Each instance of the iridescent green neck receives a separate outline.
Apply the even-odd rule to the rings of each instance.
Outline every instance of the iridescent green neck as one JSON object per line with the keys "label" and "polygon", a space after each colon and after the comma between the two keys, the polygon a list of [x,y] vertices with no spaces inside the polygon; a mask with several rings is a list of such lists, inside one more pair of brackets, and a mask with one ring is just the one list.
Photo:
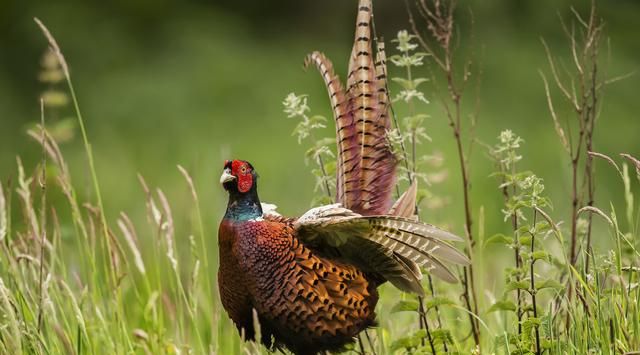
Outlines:
{"label": "iridescent green neck", "polygon": [[240,221],[244,221],[261,218],[263,213],[261,206],[255,187],[246,193],[242,193],[234,192],[230,193],[227,209],[224,218],[229,220]]}

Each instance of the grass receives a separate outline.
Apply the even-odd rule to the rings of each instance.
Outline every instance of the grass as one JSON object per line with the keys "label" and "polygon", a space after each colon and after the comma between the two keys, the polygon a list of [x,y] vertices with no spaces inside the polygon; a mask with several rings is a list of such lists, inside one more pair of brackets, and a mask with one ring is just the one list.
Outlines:
{"label": "grass", "polygon": [[[29,135],[43,151],[42,162],[29,170],[17,159],[15,179],[0,183],[0,317],[0,352],[9,354],[194,353],[238,354],[267,352],[263,347],[242,341],[220,305],[216,285],[215,232],[208,230],[197,185],[189,170],[178,165],[173,173],[182,179],[185,195],[173,198],[139,175],[140,211],[120,212],[113,221],[105,213],[104,203],[115,196],[101,193],[105,178],[97,172],[92,148],[64,56],[46,29],[42,27],[63,70],[83,140],[87,177],[73,176],[56,138],[44,129],[47,117],[43,108],[41,125],[30,130]],[[483,353],[548,353],[552,354],[631,353],[640,351],[640,237],[638,233],[640,209],[632,191],[640,179],[637,162],[630,155],[614,159],[603,154],[591,153],[601,171],[611,170],[619,176],[620,204],[599,202],[575,209],[575,220],[562,224],[550,202],[571,204],[571,197],[549,199],[543,181],[522,167],[530,164],[520,156],[523,143],[513,134],[504,133],[487,151],[496,167],[496,193],[504,192],[504,216],[513,228],[509,233],[497,234],[488,232],[484,215],[497,212],[482,208],[484,201],[475,201],[474,236],[476,245],[467,251],[473,253],[478,312],[471,312],[461,296],[464,289],[434,281],[433,296],[424,300],[423,324],[419,324],[420,301],[387,285],[382,287],[379,326],[362,339],[365,350],[376,354],[430,352],[470,353],[480,348]],[[593,215],[594,238],[608,247],[587,247],[587,229],[580,229]],[[416,128],[409,119],[408,137],[415,139]],[[175,200],[186,201],[173,208]],[[577,257],[571,260],[573,246]],[[472,335],[477,327],[478,341]]]}

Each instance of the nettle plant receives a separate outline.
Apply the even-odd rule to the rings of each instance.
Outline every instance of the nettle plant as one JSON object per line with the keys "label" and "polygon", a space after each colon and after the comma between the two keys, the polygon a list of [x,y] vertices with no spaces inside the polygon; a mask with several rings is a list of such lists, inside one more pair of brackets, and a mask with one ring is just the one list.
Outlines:
{"label": "nettle plant", "polygon": [[[607,213],[595,206],[585,206],[578,210],[577,237],[581,240],[587,240],[589,231],[588,216],[595,215],[603,219],[609,228],[614,248],[608,251],[582,250],[580,254],[583,267],[573,267],[570,257],[571,238],[564,238],[562,224],[554,222],[547,211],[551,209],[551,201],[545,196],[542,180],[533,173],[519,170],[516,165],[523,157],[517,153],[524,140],[508,130],[500,133],[499,142],[489,151],[499,170],[493,175],[498,178],[505,203],[503,211],[505,221],[511,222],[512,234],[496,234],[483,242],[484,249],[496,244],[510,248],[514,253],[514,266],[506,269],[503,296],[488,309],[488,313],[501,314],[502,333],[495,338],[495,347],[512,354],[573,353],[600,352],[607,348],[612,353],[625,353],[638,345],[637,335],[640,329],[638,306],[639,301],[637,264],[640,256],[637,245],[637,228],[634,219],[634,203],[628,166],[624,163],[621,168],[608,155],[592,152],[588,153],[611,164],[620,175],[623,185],[629,231],[623,233],[619,226],[614,205],[610,204],[611,211]],[[640,162],[626,153],[621,155],[636,166],[636,172],[640,174]],[[606,232],[598,236],[607,239]]]}
{"label": "nettle plant", "polygon": [[[421,203],[427,198],[433,201],[442,201],[434,197],[428,187],[435,183],[442,182],[448,173],[440,168],[443,160],[438,154],[428,155],[419,155],[418,148],[425,141],[432,142],[423,124],[430,116],[418,110],[418,105],[430,104],[423,92],[418,87],[429,79],[415,76],[415,71],[422,67],[427,53],[417,51],[419,46],[413,42],[417,37],[404,30],[400,30],[391,42],[396,44],[397,53],[389,58],[399,72],[403,72],[405,76],[395,76],[390,79],[399,86],[398,93],[391,99],[395,106],[407,114],[398,119],[394,108],[391,109],[395,127],[388,134],[389,139],[400,162],[398,179],[424,186],[418,189],[416,211],[419,215]],[[441,351],[448,352],[454,341],[450,331],[444,326],[439,307],[456,305],[456,301],[445,296],[439,296],[431,275],[426,275],[430,297],[425,304],[421,298],[411,295],[396,304],[390,312],[417,312],[419,320],[419,331],[397,339],[391,344],[391,351],[402,349],[409,352],[434,352]],[[428,208],[442,208],[442,203],[428,204]],[[435,172],[430,174],[424,173],[422,169]],[[434,320],[430,321],[429,314]],[[437,326],[435,330],[433,322]]]}
{"label": "nettle plant", "polygon": [[485,248],[495,244],[504,245],[514,251],[514,266],[505,270],[505,279],[504,295],[489,308],[488,312],[503,311],[515,313],[516,326],[508,322],[508,317],[503,318],[504,333],[496,338],[496,347],[505,346],[510,353],[529,354],[534,348],[537,354],[550,347],[549,336],[541,324],[550,322],[548,309],[542,309],[538,306],[540,298],[539,294],[542,290],[549,289],[552,296],[559,293],[564,287],[557,281],[558,277],[551,266],[563,264],[547,251],[553,230],[545,209],[551,208],[551,202],[544,194],[544,185],[542,179],[530,172],[518,170],[517,164],[523,157],[517,152],[524,140],[509,130],[504,130],[499,137],[499,141],[489,152],[499,170],[493,175],[499,179],[505,205],[502,211],[505,222],[510,221],[513,231],[511,235],[498,234],[488,238],[484,244]]}
{"label": "nettle plant", "polygon": [[[392,108],[395,128],[389,132],[388,136],[396,154],[401,160],[399,168],[402,173],[399,178],[411,183],[415,179],[421,180],[428,186],[430,182],[427,174],[419,171],[419,167],[424,164],[433,163],[438,157],[426,155],[418,156],[417,148],[424,140],[431,141],[423,124],[429,115],[417,111],[416,105],[421,103],[428,104],[429,102],[423,93],[417,89],[421,84],[427,82],[426,78],[414,77],[413,70],[424,65],[423,60],[426,56],[426,53],[415,51],[419,46],[411,41],[416,37],[409,34],[406,30],[398,31],[397,37],[390,42],[397,43],[396,49],[400,53],[390,57],[391,61],[400,71],[404,71],[405,76],[392,77],[391,80],[399,85],[400,89],[392,100],[393,104],[403,104],[409,114],[398,120]],[[428,193],[425,189],[421,189],[418,201]]]}
{"label": "nettle plant", "polygon": [[312,172],[316,179],[315,192],[323,191],[323,193],[315,196],[312,202],[313,206],[333,203],[333,192],[335,188],[336,157],[332,148],[335,143],[335,139],[330,137],[316,138],[316,131],[326,128],[327,119],[322,115],[309,115],[310,108],[307,102],[308,95],[297,95],[291,92],[283,101],[284,110],[288,118],[298,118],[300,121],[293,131],[292,135],[296,136],[299,144],[306,140],[311,140],[311,147],[306,150],[305,157],[305,163],[312,161],[315,165]]}

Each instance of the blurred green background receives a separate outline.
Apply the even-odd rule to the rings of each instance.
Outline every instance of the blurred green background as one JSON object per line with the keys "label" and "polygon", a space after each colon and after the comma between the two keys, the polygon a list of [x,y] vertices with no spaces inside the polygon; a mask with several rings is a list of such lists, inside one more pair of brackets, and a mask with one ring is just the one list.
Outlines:
{"label": "blurred green background", "polygon": [[[321,50],[330,57],[343,78],[353,38],[356,1],[337,0],[319,1],[189,1],[151,0],[101,2],[76,0],[54,1],[0,1],[0,178],[5,182],[16,174],[15,156],[20,155],[31,170],[41,155],[38,147],[25,133],[29,126],[39,121],[39,96],[50,87],[38,80],[46,41],[31,18],[39,17],[56,37],[68,61],[94,153],[108,220],[113,221],[120,210],[143,219],[145,198],[135,174],[141,173],[150,184],[165,189],[175,211],[189,206],[188,188],[175,166],[180,163],[192,173],[201,199],[211,245],[215,245],[216,227],[227,201],[217,180],[224,159],[239,158],[251,161],[261,175],[261,199],[276,204],[285,215],[303,214],[313,198],[314,179],[304,161],[304,150],[290,133],[297,123],[282,113],[282,100],[288,93],[309,94],[312,113],[331,117],[327,95],[318,72],[302,70],[303,57],[313,50]],[[493,146],[500,131],[509,127],[525,139],[521,169],[531,170],[542,177],[555,207],[555,219],[569,219],[570,164],[553,130],[539,70],[550,72],[540,38],[545,37],[561,65],[570,65],[570,52],[558,17],[571,19],[570,5],[586,15],[590,1],[524,0],[473,1],[460,3],[460,30],[465,35],[458,47],[473,53],[474,73],[479,82],[465,93],[466,114],[478,105],[479,119],[476,134],[479,141]],[[607,87],[595,138],[595,150],[615,157],[623,151],[640,157],[639,74]],[[447,202],[444,208],[424,213],[429,221],[448,224],[461,235],[463,219],[458,165],[452,136],[433,86],[425,85],[425,94],[433,103],[418,108],[431,116],[425,126],[433,140],[420,147],[425,153],[442,152],[448,176],[443,183],[430,187],[433,193]],[[640,2],[636,0],[610,0],[597,2],[610,43],[610,57],[605,72],[612,77],[635,71],[640,67]],[[502,200],[495,178],[489,176],[495,167],[479,143],[471,155],[473,213],[484,207],[486,235],[509,229],[500,212]],[[400,0],[375,1],[377,33],[389,40],[408,25],[405,7]],[[90,194],[91,188],[81,138],[76,127],[75,136],[62,146],[77,185],[87,187],[79,193]],[[622,186],[611,168],[597,162],[597,203],[608,209],[609,200],[622,198]],[[74,114],[70,105],[46,114],[49,124]],[[565,106],[558,105],[561,116],[571,114]],[[404,74],[390,66],[391,76]],[[188,218],[187,214],[176,213],[176,218]],[[421,76],[430,76],[426,67]],[[333,135],[332,125],[325,132]],[[395,53],[388,42],[388,52]]]}

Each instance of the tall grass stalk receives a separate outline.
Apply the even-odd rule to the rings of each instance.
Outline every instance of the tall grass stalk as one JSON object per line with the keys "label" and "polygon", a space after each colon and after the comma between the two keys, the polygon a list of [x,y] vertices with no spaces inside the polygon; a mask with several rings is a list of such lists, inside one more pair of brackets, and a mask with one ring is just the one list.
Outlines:
{"label": "tall grass stalk", "polygon": [[[470,196],[470,177],[469,156],[473,141],[473,133],[477,118],[471,114],[466,133],[462,118],[462,102],[463,94],[470,78],[470,60],[465,62],[461,72],[457,71],[454,64],[454,43],[455,35],[454,12],[456,8],[456,0],[415,0],[416,8],[426,30],[426,34],[419,29],[407,0],[405,0],[410,25],[421,46],[445,80],[446,88],[446,94],[441,96],[441,101],[455,140],[461,177],[465,223],[465,233],[467,237],[467,245],[465,249],[467,256],[473,261],[475,240],[472,227],[473,223]],[[470,312],[470,323],[475,344],[480,348],[480,326],[476,318],[471,317],[471,313],[479,314],[477,293],[475,283],[473,262],[470,266],[464,268],[463,279],[463,298],[467,307]],[[463,138],[464,133],[468,134],[466,143]],[[432,82],[437,82],[434,76]]]}
{"label": "tall grass stalk", "polygon": [[[542,179],[524,169],[527,161],[519,154],[521,142],[513,132],[505,130],[489,153],[497,165],[496,198],[502,198],[506,234],[485,234],[484,214],[499,214],[498,209],[481,208],[466,251],[473,253],[477,273],[482,254],[503,255],[504,269],[503,282],[472,284],[472,273],[465,271],[466,288],[458,301],[442,284],[429,282],[433,296],[423,300],[403,294],[391,309],[377,308],[380,324],[373,339],[365,332],[359,345],[348,351],[378,354],[413,353],[578,354],[602,353],[635,354],[640,350],[640,207],[634,192],[640,180],[640,160],[626,152],[614,157],[594,151],[593,133],[602,102],[601,89],[616,79],[604,80],[604,67],[592,67],[597,55],[594,45],[583,40],[604,38],[600,21],[592,10],[587,19],[574,12],[575,28],[563,25],[576,80],[576,95],[564,79],[570,76],[546,48],[551,73],[541,76],[552,119],[548,128],[555,130],[561,142],[561,152],[570,158],[570,189],[577,175],[577,194],[553,199],[546,195]],[[135,211],[120,212],[111,225],[105,215],[106,191],[101,191],[92,147],[64,56],[46,27],[37,20],[66,78],[87,158],[92,192],[87,197],[80,194],[55,135],[49,129],[52,114],[45,99],[41,100],[39,122],[26,132],[39,149],[36,159],[16,158],[14,177],[0,182],[0,354],[173,354],[182,353],[237,354],[268,354],[262,345],[244,343],[221,306],[214,285],[214,261],[207,258],[207,233],[194,180],[186,169],[177,166],[189,189],[191,209],[180,209],[161,188],[148,184],[140,175],[147,221],[137,221]],[[451,54],[446,49],[453,33],[452,2],[441,0],[418,0],[417,9],[424,24],[433,23],[417,41],[424,47],[433,46],[433,65],[449,84],[447,72],[457,86],[441,95],[453,129],[464,188],[469,159],[466,121],[461,116],[461,96],[468,71],[455,71]],[[409,183],[422,179],[419,140],[426,131],[410,98],[418,100],[419,68],[403,69],[397,101],[408,101],[409,118],[396,117],[401,154]],[[326,147],[334,141],[311,136],[313,143],[306,156],[312,159],[318,187],[325,200],[331,199],[332,158]],[[607,187],[622,203],[594,200],[597,163],[619,175],[621,182]],[[322,119],[308,114],[305,125],[295,132],[303,134],[322,126]],[[486,310],[474,295],[476,285],[492,303]],[[381,286],[381,306],[396,292]],[[556,91],[572,111],[563,116]],[[563,207],[571,213],[565,224],[558,217]],[[581,139],[579,131],[569,131],[569,122],[585,129]],[[397,60],[417,60],[407,52]],[[579,164],[572,162],[580,148]],[[403,318],[399,313],[408,311],[413,316]],[[256,328],[260,334],[260,325],[254,313]],[[183,228],[182,221],[187,220],[192,224]],[[471,231],[470,218],[464,228]],[[417,313],[421,330],[415,323]]]}
{"label": "tall grass stalk", "polygon": [[[91,145],[89,141],[82,114],[80,108],[67,63],[61,50],[57,42],[43,23],[35,17],[34,20],[40,28],[47,39],[51,50],[57,58],[65,77],[72,100],[75,112],[79,125],[82,136],[86,156],[88,161],[91,178],[98,208],[99,221],[103,236],[100,241],[106,246],[107,254],[110,258],[115,252],[113,248],[105,214],[101,191],[95,166],[93,153]],[[122,305],[123,304],[121,290],[118,284],[118,276],[114,267],[106,261],[104,267],[109,278],[111,288],[115,295],[114,305],[115,311],[115,318],[121,320],[125,318]],[[132,345],[127,334],[120,333],[120,340],[127,348],[132,349]],[[113,261],[113,259],[107,258],[107,260]]]}

